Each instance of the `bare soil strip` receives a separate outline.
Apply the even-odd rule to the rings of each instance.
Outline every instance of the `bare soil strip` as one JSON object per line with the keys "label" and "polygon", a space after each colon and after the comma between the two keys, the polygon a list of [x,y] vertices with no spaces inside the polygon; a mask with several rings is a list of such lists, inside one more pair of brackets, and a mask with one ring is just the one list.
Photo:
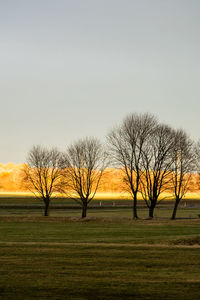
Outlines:
{"label": "bare soil strip", "polygon": [[144,243],[140,244],[126,243],[87,243],[81,242],[83,243],[77,242],[79,243],[73,242],[26,242],[0,242],[0,246],[12,246],[16,245],[27,246],[31,245],[46,246],[87,246],[106,247],[154,247],[167,248],[165,247],[172,248],[200,248],[200,245],[184,245],[178,244],[180,245],[165,244],[161,244],[157,243],[153,244]]}

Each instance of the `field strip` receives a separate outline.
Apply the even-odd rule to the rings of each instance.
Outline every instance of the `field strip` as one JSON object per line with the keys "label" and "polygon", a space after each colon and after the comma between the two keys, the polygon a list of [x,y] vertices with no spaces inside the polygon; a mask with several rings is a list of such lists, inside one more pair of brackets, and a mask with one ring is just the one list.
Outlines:
{"label": "field strip", "polygon": [[84,242],[80,243],[80,242],[54,242],[1,242],[0,240],[0,246],[10,246],[14,245],[23,246],[49,246],[88,246],[107,247],[134,247],[147,247],[174,248],[185,248],[189,249],[194,248],[200,248],[200,245],[182,245],[162,244],[154,244],[142,243],[138,244],[134,243],[108,243]]}

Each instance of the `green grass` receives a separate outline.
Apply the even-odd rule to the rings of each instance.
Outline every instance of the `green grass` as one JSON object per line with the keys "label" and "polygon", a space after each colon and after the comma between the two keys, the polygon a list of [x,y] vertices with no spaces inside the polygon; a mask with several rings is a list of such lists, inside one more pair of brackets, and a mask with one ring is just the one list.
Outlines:
{"label": "green grass", "polygon": [[0,216],[0,299],[115,299],[199,299],[200,277],[199,273],[200,257],[199,237],[200,219],[187,220],[183,219],[173,221],[166,219],[144,220],[134,221],[126,216],[121,217],[117,215],[104,217],[96,214],[83,221],[77,217],[63,217],[53,216],[49,217],[31,216]]}
{"label": "green grass", "polygon": [[200,253],[199,249],[164,248],[142,247],[126,247],[114,246],[110,247],[102,246],[69,245],[65,246],[47,246],[33,245],[25,246],[19,245],[14,247],[5,245],[1,247],[0,251],[2,264],[0,282],[2,298],[9,299],[33,299],[37,298],[42,299],[199,299],[199,271]]}
{"label": "green grass", "polygon": [[[96,208],[88,209],[87,216],[94,218],[114,218],[119,219],[123,218],[128,219],[126,218],[132,219],[132,207],[122,208],[115,208],[117,207],[110,208],[106,208],[102,207],[97,209]],[[10,208],[0,208],[0,216],[22,216],[20,217],[29,216],[38,216],[38,217],[43,215],[44,211],[43,207],[39,208],[31,208],[33,209],[23,207],[19,208]],[[81,208],[77,207],[76,209],[66,208],[55,209],[53,208],[50,209],[50,216],[55,217],[81,217]],[[198,216],[200,213],[200,208],[179,208],[177,212],[177,218],[185,218],[192,219],[199,218]],[[162,208],[155,208],[155,215],[154,213],[155,218],[170,218],[172,214],[172,207]],[[148,217],[148,208],[142,208],[138,209],[138,213],[139,217],[144,219]]]}
{"label": "green grass", "polygon": [[[14,205],[39,205],[43,203],[40,199],[35,197],[34,195],[8,194],[0,194],[0,205],[5,205],[9,204]],[[105,199],[102,195],[102,198],[98,197],[91,202],[91,205],[115,205],[132,205],[132,200],[129,198],[125,198],[122,193],[123,198],[110,198],[106,198],[107,195],[105,193]],[[77,205],[75,201],[69,198],[65,197],[52,197],[51,201],[52,205]],[[189,205],[192,204],[196,204],[200,205],[200,193],[199,195],[198,193],[199,197],[195,197],[192,195],[188,194],[188,197],[185,198],[180,202],[184,204],[185,202]],[[161,200],[160,205],[167,205],[171,203],[174,201],[171,197],[169,198],[166,197],[164,200]],[[138,204],[144,206],[145,206],[145,202],[140,197],[138,200]]]}
{"label": "green grass", "polygon": [[199,230],[200,220],[181,220],[177,221],[161,220],[147,220],[133,221],[130,219],[109,219],[93,218],[83,221],[77,218],[72,219],[68,218],[50,217],[0,217],[0,230],[1,242],[34,242],[83,243],[106,243],[110,244],[115,243],[132,244],[151,243],[165,243],[175,238],[188,237],[199,235]]}
{"label": "green grass", "polygon": [[[147,220],[148,212],[147,208],[141,208],[137,211],[141,219],[136,221],[132,220],[132,211],[131,207],[126,208],[104,207],[104,204],[113,204],[113,200],[102,201],[103,207],[88,209],[88,218],[84,221],[80,219],[81,210],[63,207],[59,209],[51,208],[49,217],[42,217],[43,209],[37,206],[43,203],[30,197],[18,198],[9,197],[0,199],[2,205],[7,204],[11,205],[16,204],[21,208],[0,207],[0,299],[8,300],[13,299],[111,299],[199,299],[200,277],[199,273],[200,257],[200,236],[199,232],[200,224],[200,208],[180,208],[177,213],[178,220],[173,221],[169,219],[172,212],[172,207],[158,207],[155,211],[155,220]],[[55,199],[54,204],[59,205],[74,205],[73,201],[65,199]],[[118,204],[125,203],[120,200],[114,200]],[[26,207],[26,205],[34,205],[32,209]],[[131,205],[132,201],[125,201]]]}

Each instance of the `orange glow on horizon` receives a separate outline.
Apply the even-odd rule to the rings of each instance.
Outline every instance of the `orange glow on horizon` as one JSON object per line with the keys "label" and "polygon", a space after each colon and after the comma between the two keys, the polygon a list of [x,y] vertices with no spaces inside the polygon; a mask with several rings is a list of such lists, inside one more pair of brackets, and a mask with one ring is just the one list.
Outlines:
{"label": "orange glow on horizon", "polygon": [[[28,192],[21,183],[21,175],[20,175],[23,164],[16,164],[12,163],[2,164],[0,162],[0,191],[1,193],[12,192]],[[112,168],[107,168],[109,169],[106,169],[98,190],[101,193],[119,193],[124,191],[124,189],[122,183],[122,175],[120,170]],[[192,178],[190,184],[189,191],[191,192],[195,192],[199,191],[198,177],[196,175],[192,175]]]}
{"label": "orange glow on horizon", "polygon": [[23,164],[16,164],[12,163],[2,164],[0,162],[0,191],[3,192],[12,192],[23,191],[23,189],[20,183],[20,175],[21,169],[23,166]]}

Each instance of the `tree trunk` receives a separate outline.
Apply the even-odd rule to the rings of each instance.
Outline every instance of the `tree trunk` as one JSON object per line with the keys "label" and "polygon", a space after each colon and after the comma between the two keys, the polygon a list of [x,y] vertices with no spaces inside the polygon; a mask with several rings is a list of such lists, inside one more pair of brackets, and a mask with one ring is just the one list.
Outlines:
{"label": "tree trunk", "polygon": [[82,207],[82,218],[85,218],[87,213],[87,203],[84,203]]}
{"label": "tree trunk", "polygon": [[137,194],[134,193],[133,206],[133,219],[138,219],[137,210]]}
{"label": "tree trunk", "polygon": [[44,216],[48,216],[49,214],[49,207],[50,199],[45,199],[45,207]]}
{"label": "tree trunk", "polygon": [[180,199],[178,198],[176,198],[174,207],[171,219],[174,220],[176,218],[176,214],[179,202],[180,202]]}
{"label": "tree trunk", "polygon": [[155,206],[151,204],[151,206],[149,208],[149,218],[153,218],[154,214],[154,210]]}

